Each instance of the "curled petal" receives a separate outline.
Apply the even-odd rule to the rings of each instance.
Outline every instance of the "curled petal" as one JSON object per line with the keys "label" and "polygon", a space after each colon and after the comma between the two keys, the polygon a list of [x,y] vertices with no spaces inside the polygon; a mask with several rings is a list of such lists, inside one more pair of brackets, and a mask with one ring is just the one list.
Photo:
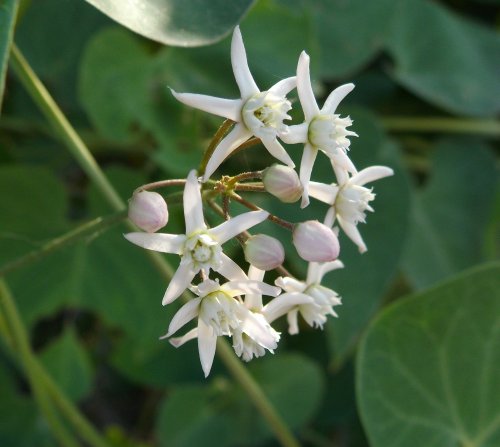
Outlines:
{"label": "curled petal", "polygon": [[297,79],[295,76],[294,77],[290,77],[282,80],[277,83],[271,87],[268,91],[273,93],[277,95],[278,96],[285,96],[292,90],[296,87]]}
{"label": "curled petal", "polygon": [[198,273],[199,269],[195,269],[191,262],[186,262],[184,263],[181,261],[180,265],[172,278],[168,286],[162,301],[162,305],[166,305],[172,302],[182,294],[189,286],[196,273]]}
{"label": "curled petal", "polygon": [[200,360],[202,368],[204,372],[206,378],[209,374],[212,366],[216,348],[217,336],[214,331],[212,327],[206,324],[200,317],[198,320],[198,347]]}
{"label": "curled petal", "polygon": [[184,336],[180,337],[176,337],[169,339],[170,344],[176,348],[177,348],[181,346],[187,342],[198,337],[198,330],[197,328],[193,328],[193,329],[187,332]]}
{"label": "curled petal", "polygon": [[285,293],[272,300],[262,309],[262,313],[268,322],[270,323],[282,316],[292,311],[296,307],[303,304],[308,304],[314,302],[313,298],[305,294],[298,292],[291,293]]}
{"label": "curled petal", "polygon": [[307,275],[307,284],[320,284],[325,274],[333,270],[345,267],[340,260],[331,261],[331,262],[319,263],[313,262],[309,263]]}
{"label": "curled petal", "polygon": [[217,241],[222,244],[246,230],[266,220],[269,215],[267,211],[262,210],[258,211],[252,211],[244,213],[228,220],[210,230],[210,235]]}
{"label": "curled petal", "polygon": [[289,325],[289,327],[288,331],[290,335],[294,335],[299,333],[298,324],[298,309],[294,309],[288,313],[287,316],[287,321]]}
{"label": "curled petal", "polygon": [[290,144],[306,143],[308,140],[308,128],[309,126],[307,122],[304,123],[287,127],[287,131],[281,134],[280,137],[285,143]]}
{"label": "curled petal", "polygon": [[178,93],[171,89],[173,96],[179,101],[194,108],[219,116],[224,117],[236,122],[241,120],[241,110],[243,103],[241,99],[224,99],[206,95],[189,93]]}
{"label": "curled petal", "polygon": [[159,338],[161,339],[168,338],[176,332],[182,327],[197,316],[199,312],[199,306],[202,298],[194,298],[186,303],[179,309],[170,322],[167,334]]}
{"label": "curled petal", "polygon": [[188,176],[185,186],[183,196],[183,205],[185,218],[186,234],[189,235],[195,231],[207,229],[204,221],[202,201],[200,189],[200,185],[199,185],[195,170],[191,170]]}
{"label": "curled petal", "polygon": [[332,91],[326,100],[322,109],[321,108],[321,113],[330,114],[334,114],[339,104],[354,88],[354,84],[350,83],[349,84],[345,84],[338,87]]}
{"label": "curled petal", "polygon": [[320,111],[315,99],[311,84],[309,67],[310,57],[303,51],[300,56],[297,68],[297,90],[306,121],[309,122],[320,113]]}
{"label": "curled petal", "polygon": [[243,320],[241,330],[261,346],[271,351],[277,348],[277,341],[279,340],[279,336],[262,317],[262,315],[257,316],[250,311],[247,311]]}
{"label": "curled petal", "polygon": [[367,251],[367,248],[358,229],[356,225],[348,221],[341,218],[341,216],[338,216],[338,221],[342,229],[346,234],[358,247],[360,253],[363,253]]}
{"label": "curled petal", "polygon": [[272,286],[260,281],[248,280],[243,281],[230,281],[226,283],[221,287],[223,290],[227,290],[230,295],[234,296],[246,294],[260,294],[275,297],[279,295],[282,290],[278,287]]}
{"label": "curled petal", "polygon": [[371,166],[360,171],[356,174],[351,177],[350,182],[359,185],[363,185],[370,182],[375,181],[388,176],[393,176],[394,172],[391,168],[383,166]]}
{"label": "curled petal", "polygon": [[162,233],[156,233],[154,234],[138,232],[134,232],[123,235],[127,240],[143,248],[155,251],[166,253],[181,254],[184,242],[186,239],[186,235],[177,235]]}
{"label": "curled petal", "polygon": [[234,76],[239,88],[242,98],[246,99],[259,92],[259,90],[250,72],[245,49],[239,25],[234,30],[231,45],[231,59]]}

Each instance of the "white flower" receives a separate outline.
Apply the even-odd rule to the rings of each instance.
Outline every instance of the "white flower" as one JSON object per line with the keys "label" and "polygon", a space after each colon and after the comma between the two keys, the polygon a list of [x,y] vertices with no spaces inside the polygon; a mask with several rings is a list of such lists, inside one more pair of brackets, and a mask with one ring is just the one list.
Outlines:
{"label": "white flower", "polygon": [[177,348],[187,341],[197,337],[200,361],[206,378],[209,374],[215,353],[217,336],[237,336],[240,340],[244,337],[260,348],[271,350],[276,349],[279,336],[275,337],[277,333],[269,331],[269,325],[250,312],[240,300],[234,297],[245,294],[263,294],[273,296],[280,294],[280,289],[258,281],[247,280],[237,281],[230,281],[220,285],[218,281],[208,279],[190,289],[199,296],[182,306],[174,316],[169,326],[167,334],[160,338],[168,338],[190,321],[197,318],[197,326],[182,337],[169,340]]}
{"label": "white flower", "polygon": [[183,199],[186,231],[186,235],[179,235],[160,233],[153,234],[141,233],[131,233],[124,235],[129,241],[146,249],[167,253],[179,254],[182,258],[179,267],[169,283],[162,302],[165,305],[175,300],[189,285],[196,274],[202,269],[207,276],[210,269],[214,270],[229,279],[245,279],[246,276],[239,266],[226,255],[222,251],[221,245],[233,237],[266,219],[269,214],[265,211],[251,211],[235,217],[213,228],[209,229],[204,221],[202,201],[200,190],[200,186],[196,177],[196,173],[193,169],[188,176],[184,190]]}
{"label": "white flower", "polygon": [[306,281],[300,281],[290,277],[280,277],[274,282],[286,292],[269,302],[263,309],[263,314],[270,323],[286,313],[289,326],[288,330],[290,334],[295,334],[299,333],[297,317],[299,312],[309,326],[322,328],[327,319],[327,315],[337,316],[332,307],[342,304],[337,293],[321,284],[323,276],[330,271],[336,269],[344,267],[342,262],[338,260],[325,263],[309,263],[307,277]]}
{"label": "white flower", "polygon": [[240,91],[241,99],[232,100],[197,94],[183,93],[178,93],[172,90],[173,95],[181,102],[190,106],[230,119],[236,123],[233,129],[220,143],[215,150],[206,166],[203,181],[207,181],[220,164],[239,146],[253,135],[259,138],[271,155],[286,164],[293,167],[294,163],[276,138],[287,129],[282,120],[291,118],[286,114],[291,108],[291,104],[285,97],[296,85],[296,78],[292,77],[282,80],[266,91],[261,92],[257,86],[250,72],[241,34],[239,27],[236,27],[233,34],[231,49],[231,59],[234,75]]}
{"label": "white flower", "polygon": [[331,206],[326,215],[324,223],[328,226],[332,226],[336,219],[346,235],[358,246],[360,253],[366,252],[367,248],[357,227],[358,222],[365,222],[365,211],[375,211],[369,204],[375,197],[371,189],[366,188],[362,185],[389,176],[393,175],[393,169],[383,166],[372,166],[362,170],[356,174],[349,178],[347,174],[339,180],[343,183],[330,185],[314,182],[310,182],[309,192],[311,196]]}
{"label": "white flower", "polygon": [[325,153],[335,165],[351,173],[355,173],[356,169],[346,154],[350,144],[347,136],[357,136],[357,134],[346,129],[352,124],[351,118],[341,118],[335,112],[338,105],[354,87],[352,83],[343,85],[334,90],[327,98],[321,111],[316,102],[312,89],[309,70],[309,56],[303,51],[299,59],[297,70],[297,89],[300,102],[304,112],[305,122],[299,125],[289,127],[287,133],[281,136],[284,142],[292,144],[299,143],[305,143],[300,168],[300,178],[303,188],[301,208],[305,208],[309,204],[308,191],[308,186],[312,171],[313,165],[319,149]]}

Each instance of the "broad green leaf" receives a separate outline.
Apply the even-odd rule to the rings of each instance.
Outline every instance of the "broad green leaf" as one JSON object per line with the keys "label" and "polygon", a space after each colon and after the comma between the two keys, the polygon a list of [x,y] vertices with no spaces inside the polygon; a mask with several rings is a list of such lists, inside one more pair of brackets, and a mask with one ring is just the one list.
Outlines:
{"label": "broad green leaf", "polygon": [[14,32],[14,28],[19,1],[20,0],[5,0],[0,3],[0,111],[1,113],[1,108],[4,90],[9,54]]}
{"label": "broad green leaf", "polygon": [[500,112],[500,86],[498,82],[498,74],[500,70],[500,58],[496,57],[500,52],[500,36],[492,30],[461,18],[434,2],[423,0],[403,0],[397,3],[391,30],[387,42],[388,50],[395,60],[394,76],[400,83],[419,96],[434,104],[454,113],[479,116],[490,116]]}
{"label": "broad green leaf", "polygon": [[209,3],[202,0],[133,0],[129,0],[125,2],[116,0],[88,0],[86,1],[122,25],[146,37],[164,44],[174,46],[198,46],[207,45],[221,39],[239,22],[253,3],[253,0],[241,0],[229,2],[222,0],[213,0]]}
{"label": "broad green leaf", "polygon": [[430,179],[421,192],[416,195],[412,210],[411,229],[403,260],[404,272],[415,287],[421,288],[475,264],[485,259],[484,247],[486,230],[493,208],[497,186],[497,172],[493,155],[487,146],[474,140],[445,140],[437,146],[431,165]]}
{"label": "broad green leaf", "polygon": [[358,404],[366,431],[373,447],[403,447],[416,445],[443,446],[492,447],[500,445],[500,333],[500,264],[488,264],[468,271],[433,288],[401,300],[385,310],[373,323],[362,342],[357,361],[357,380]]}
{"label": "broad green leaf", "polygon": [[56,340],[46,347],[40,355],[40,359],[47,371],[58,384],[65,395],[75,401],[82,399],[90,392],[92,375],[90,362],[85,351],[80,344],[72,330],[68,329]]}

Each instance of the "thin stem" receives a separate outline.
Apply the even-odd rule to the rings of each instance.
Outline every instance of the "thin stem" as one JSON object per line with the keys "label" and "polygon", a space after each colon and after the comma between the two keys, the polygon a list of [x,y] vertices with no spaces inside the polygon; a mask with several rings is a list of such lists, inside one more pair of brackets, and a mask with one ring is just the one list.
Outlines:
{"label": "thin stem", "polygon": [[126,218],[125,210],[106,217],[100,217],[91,221],[81,225],[59,237],[55,238],[33,251],[4,265],[0,270],[0,278],[9,273],[25,266],[40,259],[54,251],[77,241],[86,236],[92,235],[105,230],[112,226],[117,224]]}
{"label": "thin stem", "polygon": [[165,187],[176,186],[181,186],[185,185],[186,181],[185,179],[170,179],[168,180],[163,180],[146,184],[139,187],[135,189],[134,193],[139,192],[144,190],[148,190],[148,191],[157,189]]}
{"label": "thin stem", "polygon": [[218,145],[222,140],[230,128],[234,123],[232,120],[227,119],[223,123],[219,128],[214,136],[211,141],[205,152],[199,167],[198,172],[199,175],[204,175],[206,167],[210,158]]}
{"label": "thin stem", "polygon": [[261,141],[259,138],[253,137],[242,144],[232,152],[232,155],[247,149],[261,143]]}
{"label": "thin stem", "polygon": [[382,124],[388,131],[401,132],[432,132],[455,133],[462,133],[479,134],[489,136],[500,136],[500,123],[495,120],[485,120],[469,119],[451,118],[433,117],[429,118],[413,117],[392,117],[388,116],[381,119]]}
{"label": "thin stem", "polygon": [[235,185],[233,189],[234,191],[255,192],[265,192],[265,188],[263,184],[259,182],[251,182],[247,183],[239,183]]}
{"label": "thin stem", "polygon": [[252,171],[248,172],[245,172],[232,177],[231,178],[229,182],[229,184],[233,185],[239,182],[251,179],[261,179],[262,177],[262,171]]}
{"label": "thin stem", "polygon": [[[62,138],[68,148],[113,208],[118,211],[122,210],[125,205],[107,179],[87,148],[71,126],[24,58],[16,47],[14,47],[13,67],[25,86],[27,90],[50,122],[59,130]],[[241,365],[235,356],[226,340],[219,338],[218,343],[219,348],[218,352],[236,379],[248,393],[255,405],[260,411],[284,446],[291,447],[298,446],[292,434],[271,405],[262,391],[250,375]],[[171,279],[174,272],[172,268],[158,252],[146,251],[155,266],[167,280]],[[217,133],[220,141],[232,122],[228,120],[221,127]],[[201,175],[211,155],[207,149],[199,174]],[[213,151],[217,144],[216,137],[212,141]],[[185,298],[189,298],[188,294],[184,293]]]}
{"label": "thin stem", "polygon": [[37,361],[31,348],[26,332],[9,289],[4,280],[0,280],[0,306],[10,327],[10,335],[18,351],[35,399],[41,411],[44,415],[53,433],[60,444],[64,447],[78,447],[78,443],[71,433],[67,431],[66,427],[62,424],[51,402],[48,398],[45,387],[40,379],[37,369]]}

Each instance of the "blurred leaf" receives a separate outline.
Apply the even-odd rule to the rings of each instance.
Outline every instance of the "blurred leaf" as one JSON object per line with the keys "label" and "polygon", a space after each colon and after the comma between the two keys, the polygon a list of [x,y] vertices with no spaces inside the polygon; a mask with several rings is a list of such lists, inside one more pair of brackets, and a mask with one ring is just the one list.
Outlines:
{"label": "blurred leaf", "polygon": [[385,310],[369,329],[362,343],[357,362],[358,374],[357,378],[358,402],[364,424],[373,447],[384,446],[434,445],[438,446],[457,445],[476,447],[494,447],[500,444],[500,384],[498,380],[500,363],[500,264],[491,264],[468,271],[436,287],[404,299]]}
{"label": "blurred leaf", "polygon": [[0,400],[0,445],[8,447],[30,447],[34,446],[47,447],[55,445],[51,439],[48,427],[44,422],[34,402],[28,396],[24,396],[17,392],[14,381],[10,378],[7,371],[0,366],[0,395],[2,396]]}
{"label": "blurred leaf", "polygon": [[389,51],[395,59],[396,66],[393,74],[397,80],[413,92],[434,104],[455,113],[479,116],[491,116],[500,111],[500,86],[498,82],[498,74],[500,70],[500,36],[494,31],[459,17],[442,7],[438,3],[425,0],[401,0],[397,5],[387,45]]}
{"label": "blurred leaf", "polygon": [[15,23],[19,0],[4,0],[0,6],[0,113],[1,111],[2,102],[4,91],[6,74],[11,45],[14,32]]}
{"label": "blurred leaf", "polygon": [[437,146],[432,165],[429,182],[417,196],[412,210],[411,229],[403,260],[404,271],[415,287],[421,288],[484,260],[485,256],[484,251],[485,233],[493,208],[497,184],[497,173],[493,155],[486,146],[473,140],[457,140],[446,141]]}
{"label": "blurred leaf", "polygon": [[123,1],[97,0],[86,0],[91,4],[114,20],[126,27],[146,37],[164,44],[174,46],[198,46],[207,45],[221,39],[239,22],[253,3],[253,0],[241,0],[230,2],[223,0],[213,0],[209,3],[202,0],[146,0],[127,1],[125,5]]}
{"label": "blurred leaf", "polygon": [[55,341],[50,344],[40,355],[40,360],[51,376],[58,384],[63,392],[72,400],[77,401],[84,397],[90,392],[91,386],[91,366],[86,353],[78,341],[73,331],[69,328]]}

